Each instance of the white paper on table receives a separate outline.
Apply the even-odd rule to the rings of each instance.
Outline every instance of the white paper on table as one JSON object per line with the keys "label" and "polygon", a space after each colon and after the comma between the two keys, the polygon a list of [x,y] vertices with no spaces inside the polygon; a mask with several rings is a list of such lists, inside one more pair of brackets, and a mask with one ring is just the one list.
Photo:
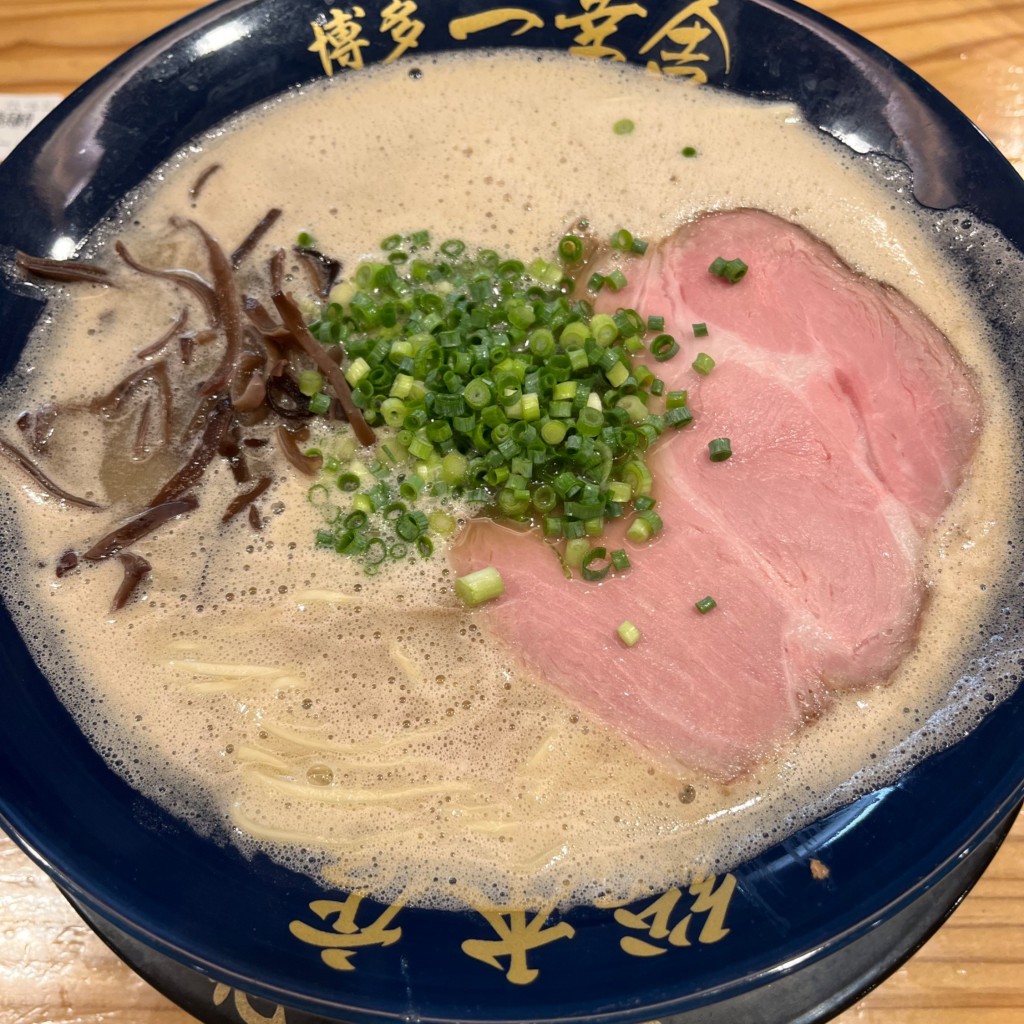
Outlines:
{"label": "white paper on table", "polygon": [[64,98],[58,94],[22,94],[0,93],[0,161],[6,158],[20,140],[33,128]]}

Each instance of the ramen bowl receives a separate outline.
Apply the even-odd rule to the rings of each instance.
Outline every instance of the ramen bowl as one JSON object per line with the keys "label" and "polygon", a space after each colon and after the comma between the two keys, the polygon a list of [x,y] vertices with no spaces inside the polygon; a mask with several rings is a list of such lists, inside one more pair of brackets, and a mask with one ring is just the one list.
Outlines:
{"label": "ramen bowl", "polygon": [[[174,990],[208,988],[211,1016],[230,988],[277,1009],[288,1022],[469,1021],[813,1020],[839,1009],[907,954],[970,885],[1024,794],[1024,692],[1019,688],[978,718],[969,733],[879,790],[850,786],[847,805],[721,876],[675,887],[626,907],[581,906],[565,911],[427,910],[329,890],[307,876],[197,833],[128,785],[91,746],[45,680],[6,608],[0,624],[0,819],[14,838],[130,960]],[[994,280],[978,261],[971,222],[990,224],[1024,252],[1024,187],[1018,175],[955,109],[913,74],[860,38],[796,5],[766,0],[700,1],[687,5],[658,4],[588,35],[582,6],[556,2],[511,9],[460,1],[406,14],[401,36],[366,18],[358,63],[385,61],[415,31],[415,57],[449,49],[518,46],[617,56],[754,96],[790,100],[814,124],[857,153],[878,154],[908,168],[916,202],[950,213],[952,257],[987,298],[1001,366],[1021,410],[1022,333],[1009,298],[1024,285],[1019,264]],[[128,53],[69,98],[0,167],[4,277],[0,301],[5,332],[0,374],[10,375],[45,302],[12,271],[13,251],[67,257],[120,200],[190,139],[243,109],[322,75],[357,73],[321,5],[293,0],[228,0],[196,13]],[[954,675],[954,688],[983,708],[997,681],[1004,690],[1021,677],[1020,581],[1010,578]]]}

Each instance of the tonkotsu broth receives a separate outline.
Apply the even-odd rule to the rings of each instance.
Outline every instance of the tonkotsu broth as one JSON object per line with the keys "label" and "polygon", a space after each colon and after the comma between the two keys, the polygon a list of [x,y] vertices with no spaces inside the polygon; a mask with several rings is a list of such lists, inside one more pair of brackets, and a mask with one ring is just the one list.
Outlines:
{"label": "tonkotsu broth", "polygon": [[[139,364],[134,354],[165,331],[182,308],[181,294],[120,264],[111,247],[117,237],[145,264],[203,266],[190,233],[167,227],[172,215],[192,216],[230,250],[271,205],[284,215],[241,273],[263,272],[269,252],[306,229],[350,270],[390,233],[421,230],[526,257],[549,254],[566,225],[585,215],[599,238],[626,224],[638,235],[658,239],[701,210],[756,206],[803,224],[857,268],[892,284],[929,313],[977,373],[988,416],[971,478],[943,520],[923,571],[931,592],[919,647],[890,686],[849,695],[753,778],[727,788],[658,763],[516,668],[515,656],[484,635],[475,616],[457,607],[443,556],[368,579],[357,563],[312,546],[318,518],[305,497],[308,483],[275,454],[276,482],[260,501],[266,527],[256,534],[241,516],[224,528],[219,519],[238,487],[221,459],[208,470],[198,511],[153,533],[134,548],[154,565],[141,597],[116,615],[104,613],[122,573],[115,561],[55,579],[53,565],[66,549],[98,537],[130,510],[123,504],[95,514],[49,501],[4,461],[4,546],[27,552],[4,580],[4,594],[49,678],[97,747],[134,784],[203,831],[225,832],[331,884],[422,904],[580,902],[631,897],[737,863],[853,793],[883,781],[969,726],[990,705],[985,687],[960,693],[944,737],[918,728],[948,699],[949,674],[985,613],[987,589],[1001,577],[1015,491],[1014,428],[986,338],[955,274],[933,250],[931,225],[865,165],[813,130],[788,106],[757,104],[624,68],[552,56],[491,54],[392,65],[310,87],[194,142],[130,201],[117,224],[92,242],[89,255],[116,269],[120,289],[71,285],[32,341],[2,400],[5,434],[22,409],[92,398]],[[77,420],[59,431],[46,470],[71,491],[115,502],[128,484],[111,476],[98,442]],[[177,467],[172,460],[149,470],[144,495]],[[220,165],[191,204],[189,186],[213,163]],[[611,125],[626,116],[636,123],[633,135],[614,135]]]}

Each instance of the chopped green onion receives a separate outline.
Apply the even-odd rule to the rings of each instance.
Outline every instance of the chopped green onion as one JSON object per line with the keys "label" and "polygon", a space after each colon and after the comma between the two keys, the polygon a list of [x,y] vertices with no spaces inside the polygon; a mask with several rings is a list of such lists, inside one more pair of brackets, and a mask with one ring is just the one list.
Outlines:
{"label": "chopped green onion", "polygon": [[622,467],[621,474],[621,479],[631,487],[633,497],[650,494],[653,482],[651,472],[644,463],[638,460],[631,460]]}
{"label": "chopped green onion", "polygon": [[555,446],[562,442],[568,432],[568,426],[563,422],[557,419],[553,419],[542,425],[540,432],[541,437],[548,445]]}
{"label": "chopped green onion", "polygon": [[474,607],[501,596],[504,592],[504,582],[497,568],[489,566],[455,579],[455,593],[466,607]]}
{"label": "chopped green onion", "polygon": [[466,247],[463,241],[455,239],[444,241],[439,247],[440,252],[451,259],[456,259],[464,253]]}
{"label": "chopped green onion", "polygon": [[330,398],[325,392],[320,392],[310,398],[308,407],[310,412],[314,415],[325,415],[330,408],[331,402]]}
{"label": "chopped green onion", "polygon": [[679,346],[675,339],[669,334],[660,334],[650,342],[650,348],[651,353],[657,361],[662,362],[666,361],[676,355],[679,351]]}
{"label": "chopped green onion", "polygon": [[315,370],[301,370],[298,376],[298,385],[300,393],[307,397],[313,397],[322,390],[324,381],[322,374]]}
{"label": "chopped green onion", "polygon": [[606,548],[599,546],[590,550],[581,563],[581,574],[584,580],[591,582],[600,581],[607,576],[611,568],[611,562],[608,557]]}
{"label": "chopped green onion", "polygon": [[435,512],[428,515],[430,530],[443,536],[447,536],[453,533],[457,524],[455,518],[451,514],[444,512]]}
{"label": "chopped green onion", "polygon": [[402,540],[411,542],[424,533],[428,527],[429,523],[427,516],[419,510],[410,512],[404,512],[398,517],[395,527],[395,531]]}
{"label": "chopped green onion", "polygon": [[376,565],[384,561],[388,554],[388,549],[386,543],[379,537],[369,541],[363,554],[364,562],[370,566]]}
{"label": "chopped green onion", "polygon": [[617,121],[613,124],[613,132],[618,135],[626,135],[632,133],[635,127],[635,123],[630,118],[624,118]]}
{"label": "chopped green onion", "polygon": [[492,391],[485,380],[478,377],[470,381],[463,390],[463,396],[467,405],[478,411],[488,405],[492,398]]}
{"label": "chopped green onion", "polygon": [[651,509],[638,513],[626,532],[627,538],[636,543],[644,543],[660,531],[663,527],[663,522],[658,514]]}
{"label": "chopped green onion", "polygon": [[564,560],[565,564],[570,568],[581,569],[585,560],[590,552],[590,542],[581,536],[568,539],[566,544]]}
{"label": "chopped green onion", "polygon": [[717,604],[713,597],[707,596],[695,602],[695,608],[702,614],[706,614],[717,606]]}
{"label": "chopped green onion", "polygon": [[346,530],[361,530],[368,524],[368,515],[363,511],[354,511],[344,518],[343,525]]}
{"label": "chopped green onion", "polygon": [[624,274],[620,269],[616,268],[609,274],[605,277],[604,282],[612,291],[619,291],[626,287],[628,282]]}
{"label": "chopped green onion", "polygon": [[692,412],[687,405],[683,405],[667,410],[664,415],[664,421],[667,426],[678,428],[689,425],[694,419]]}
{"label": "chopped green onion", "polygon": [[748,267],[742,259],[736,258],[727,260],[722,257],[716,257],[708,268],[710,273],[723,279],[735,285],[746,274]]}
{"label": "chopped green onion", "polygon": [[695,147],[689,145],[682,148],[681,152],[683,156],[688,158],[693,157],[697,155],[698,151]]}
{"label": "chopped green onion", "polygon": [[413,473],[408,475],[400,485],[399,492],[404,500],[410,502],[415,501],[424,487],[425,481],[417,474]]}
{"label": "chopped green onion", "polygon": [[702,352],[697,355],[692,364],[692,368],[697,372],[705,376],[709,374],[715,365],[715,360],[705,353]]}
{"label": "chopped green onion", "polygon": [[706,322],[699,322],[692,325],[693,333],[695,337],[704,337],[708,336],[708,328]]}
{"label": "chopped green onion", "polygon": [[559,257],[565,262],[571,264],[579,262],[583,255],[584,247],[582,239],[575,235],[566,235],[560,240],[558,248]]}
{"label": "chopped green onion", "polygon": [[598,313],[592,318],[590,328],[593,338],[599,346],[605,348],[611,345],[619,336],[619,326],[611,315]]}
{"label": "chopped green onion", "polygon": [[621,641],[628,647],[633,647],[641,638],[640,630],[629,620],[625,620],[618,626],[617,633]]}
{"label": "chopped green onion", "polygon": [[620,228],[613,233],[610,240],[612,248],[622,251],[630,251],[634,238],[631,232],[624,228]]}
{"label": "chopped green onion", "polygon": [[722,437],[711,440],[708,444],[710,462],[719,462],[724,461],[730,458],[732,454],[731,443],[730,439],[726,437]]}

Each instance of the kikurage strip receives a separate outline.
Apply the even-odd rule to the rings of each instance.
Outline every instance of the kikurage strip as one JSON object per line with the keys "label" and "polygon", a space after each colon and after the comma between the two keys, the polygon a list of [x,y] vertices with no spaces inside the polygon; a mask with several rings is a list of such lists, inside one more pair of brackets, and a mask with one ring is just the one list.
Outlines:
{"label": "kikurage strip", "polygon": [[33,461],[16,447],[0,437],[0,454],[19,467],[35,480],[44,490],[52,496],[80,507],[92,509],[103,509],[103,505],[72,494],[52,481]]}
{"label": "kikurage strip", "polygon": [[224,331],[226,344],[220,362],[212,375],[200,389],[200,394],[206,396],[218,393],[228,385],[233,375],[242,346],[242,327],[241,300],[231,263],[220,244],[200,225],[194,221],[176,222],[176,224],[186,224],[198,232],[206,250],[213,281],[213,292],[217,310],[215,319]]}
{"label": "kikurage strip", "polygon": [[137,358],[146,359],[159,353],[170,341],[174,336],[183,330],[187,323],[190,310],[184,308],[175,321],[163,335],[150,345],[137,353]]}
{"label": "kikurage strip", "polygon": [[73,260],[60,260],[33,256],[17,250],[15,259],[16,265],[24,272],[45,279],[66,283],[79,282],[93,283],[114,286],[109,279],[110,271],[105,267],[87,261]]}
{"label": "kikurage strip", "polygon": [[226,523],[230,521],[265,492],[272,482],[272,477],[265,476],[260,478],[254,486],[247,491],[235,497],[228,506],[220,522]]}
{"label": "kikurage strip", "polygon": [[[269,374],[268,362],[265,350],[263,356],[249,351],[240,358],[236,377],[231,383],[230,394],[233,407],[240,412],[250,412],[264,405],[266,398],[266,379]],[[251,328],[246,331],[247,338],[254,334]]]}
{"label": "kikurage strip", "polygon": [[143,557],[132,552],[122,551],[116,556],[122,565],[124,572],[123,578],[112,600],[111,611],[117,611],[124,607],[136,589],[152,568],[151,564]]}
{"label": "kikurage strip", "polygon": [[290,464],[307,475],[314,475],[322,468],[323,462],[322,456],[316,455],[307,456],[299,449],[295,435],[283,425],[278,425],[276,433],[281,450]]}
{"label": "kikurage strip", "polygon": [[173,402],[171,384],[166,362],[162,360],[140,368],[121,380],[112,390],[105,395],[96,397],[88,405],[90,412],[111,414],[118,412],[125,401],[138,389],[150,383],[155,385],[160,395],[162,410],[162,437],[165,444],[170,441],[170,428],[173,412]]}
{"label": "kikurage strip", "polygon": [[227,432],[218,453],[228,461],[236,483],[245,484],[251,480],[251,475],[248,464],[240,444],[241,436],[238,421],[233,421]]}
{"label": "kikurage strip", "polygon": [[115,250],[128,266],[139,273],[172,282],[190,292],[198,298],[209,316],[216,321],[217,315],[217,303],[214,289],[208,282],[195,272],[183,269],[166,270],[148,267],[135,260],[129,253],[123,242],[119,240],[115,243]]}
{"label": "kikurage strip", "polygon": [[298,308],[290,296],[284,293],[279,255],[283,260],[283,252],[274,255],[276,266],[272,264],[274,284],[273,300],[285,326],[295,340],[314,361],[321,372],[327,379],[341,404],[357,438],[365,447],[375,443],[376,435],[352,399],[348,383],[339,367],[326,352],[323,345],[314,338],[308,329]]}
{"label": "kikurage strip", "polygon": [[207,413],[207,420],[201,436],[186,464],[169,480],[163,486],[150,502],[150,506],[161,504],[179,497],[194,486],[202,476],[209,464],[218,453],[233,420],[233,415],[229,399],[223,397]]}
{"label": "kikurage strip", "polygon": [[253,228],[242,242],[235,248],[230,257],[231,266],[236,270],[241,263],[252,251],[281,215],[282,211],[278,208],[271,208]]}
{"label": "kikurage strip", "polygon": [[195,510],[200,502],[192,495],[187,495],[182,498],[168,501],[149,507],[100,539],[88,550],[81,555],[82,559],[92,562],[102,561],[112,557],[172,519]]}
{"label": "kikurage strip", "polygon": [[341,273],[342,265],[340,261],[325,254],[316,248],[305,246],[295,246],[294,250],[315,275],[313,283],[314,289],[323,299],[327,297]]}
{"label": "kikurage strip", "polygon": [[184,333],[179,338],[179,352],[182,364],[186,366],[190,365],[196,347],[210,343],[217,338],[217,331],[210,328],[198,331]]}
{"label": "kikurage strip", "polygon": [[222,168],[222,164],[216,163],[204,169],[199,175],[189,190],[190,201],[194,206],[203,188],[211,176]]}
{"label": "kikurage strip", "polygon": [[16,425],[28,441],[31,447],[38,453],[42,453],[46,447],[52,435],[59,412],[58,405],[48,403],[35,410],[27,410],[18,417]]}
{"label": "kikurage strip", "polygon": [[291,341],[291,337],[288,331],[272,318],[264,306],[256,299],[247,295],[243,300],[243,308],[258,332],[266,339],[277,341]]}

